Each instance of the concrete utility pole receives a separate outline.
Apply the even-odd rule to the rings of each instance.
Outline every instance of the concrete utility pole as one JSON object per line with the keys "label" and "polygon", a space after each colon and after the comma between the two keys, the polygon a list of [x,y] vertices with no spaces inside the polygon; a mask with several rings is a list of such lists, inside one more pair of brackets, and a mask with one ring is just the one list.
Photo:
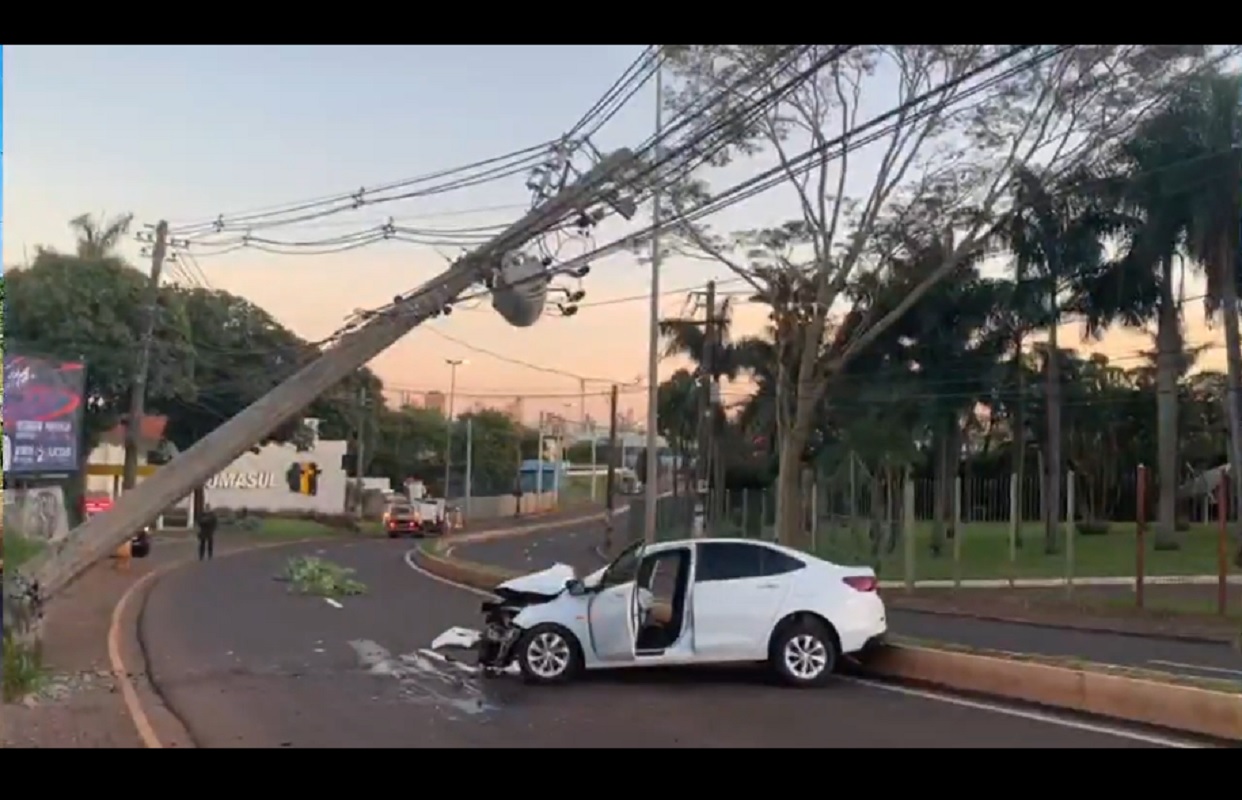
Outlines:
{"label": "concrete utility pole", "polygon": [[151,355],[158,318],[159,284],[167,252],[169,225],[162,219],[156,226],[153,241],[150,279],[144,304],[146,317],[144,330],[132,383],[129,413],[125,428],[125,444],[122,488],[127,492],[137,485],[138,460],[142,421],[145,415],[145,399]]}
{"label": "concrete utility pole", "polygon": [[[646,543],[654,543],[657,535],[657,506],[659,493],[658,470],[658,445],[659,325],[660,273],[661,257],[659,228],[652,233],[651,248],[651,278],[649,320],[648,372],[646,451],[646,479],[644,489],[644,518],[643,535]],[[663,118],[662,109],[663,93],[662,70],[657,65],[655,76],[655,140],[659,143],[663,132]],[[653,221],[661,222],[661,194],[657,189],[653,194]],[[661,147],[656,145],[656,159],[658,164]]]}
{"label": "concrete utility pole", "polygon": [[607,468],[605,492],[605,519],[604,552],[610,553],[612,542],[613,518],[616,490],[616,472],[620,455],[618,451],[618,400],[619,390],[616,384],[611,386],[610,397],[608,463]]}
{"label": "concrete utility pole", "polygon": [[456,374],[457,368],[462,365],[468,363],[462,359],[445,359],[445,363],[450,366],[450,387],[447,400],[446,431],[446,441],[443,497],[447,506],[450,495],[452,452]]}
{"label": "concrete utility pole", "polygon": [[540,204],[485,245],[455,261],[446,272],[432,279],[393,307],[376,313],[357,329],[345,334],[285,381],[178,456],[173,462],[120,498],[111,511],[91,518],[59,543],[44,550],[21,570],[25,581],[6,581],[6,594],[10,585],[39,586],[39,597],[16,597],[14,601],[24,606],[51,596],[91,565],[108,554],[147,523],[295,415],[326,390],[378,355],[419,324],[439,313],[472,286],[493,274],[499,259],[597,201],[624,168],[633,163],[634,153],[622,149],[605,157],[576,182]]}
{"label": "concrete utility pole", "polygon": [[473,458],[473,416],[467,418],[466,425],[465,479],[464,484],[464,495],[463,510],[465,518],[469,521],[472,496]]}
{"label": "concrete utility pole", "polygon": [[702,352],[700,358],[700,395],[698,403],[699,415],[696,454],[696,496],[692,534],[696,538],[706,534],[711,480],[711,460],[714,442],[715,401],[714,358],[716,348],[717,328],[715,316],[716,304],[716,281],[709,281],[706,290],[706,302],[707,308]]}

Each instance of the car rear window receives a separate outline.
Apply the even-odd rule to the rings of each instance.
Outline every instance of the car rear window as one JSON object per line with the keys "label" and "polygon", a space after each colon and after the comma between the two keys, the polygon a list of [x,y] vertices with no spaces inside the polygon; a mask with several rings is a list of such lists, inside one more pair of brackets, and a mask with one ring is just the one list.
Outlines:
{"label": "car rear window", "polygon": [[408,514],[412,513],[411,507],[403,505],[404,506],[396,506],[392,507],[391,512],[392,514],[397,515]]}

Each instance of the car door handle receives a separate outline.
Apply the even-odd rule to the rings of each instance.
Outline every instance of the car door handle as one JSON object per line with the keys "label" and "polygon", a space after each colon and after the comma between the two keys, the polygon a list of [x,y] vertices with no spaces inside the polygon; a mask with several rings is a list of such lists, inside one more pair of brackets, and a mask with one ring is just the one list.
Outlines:
{"label": "car door handle", "polygon": [[764,584],[760,584],[757,588],[768,590],[780,588],[778,583],[766,583]]}

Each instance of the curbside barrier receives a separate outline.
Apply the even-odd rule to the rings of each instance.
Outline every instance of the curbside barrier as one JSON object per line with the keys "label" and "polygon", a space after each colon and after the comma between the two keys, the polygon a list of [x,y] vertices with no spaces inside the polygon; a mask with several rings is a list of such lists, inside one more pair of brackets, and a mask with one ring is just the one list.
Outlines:
{"label": "curbside barrier", "polygon": [[[1107,668],[1060,666],[996,654],[982,654],[890,643],[869,653],[862,666],[866,674],[1024,702],[1215,738],[1242,741],[1242,693],[1233,693],[1106,672]],[[448,555],[443,551],[457,545],[519,536],[553,527],[588,521],[584,519],[513,529],[463,534],[431,542],[413,551],[413,563],[435,576],[487,592],[502,582],[522,573],[502,567],[478,563]]]}
{"label": "curbside barrier", "polygon": [[1228,740],[1242,740],[1242,693],[1237,694],[1107,672],[1105,666],[1076,668],[1006,657],[902,645],[879,648],[866,659],[864,668],[871,674],[933,685],[948,689],[978,693]]}

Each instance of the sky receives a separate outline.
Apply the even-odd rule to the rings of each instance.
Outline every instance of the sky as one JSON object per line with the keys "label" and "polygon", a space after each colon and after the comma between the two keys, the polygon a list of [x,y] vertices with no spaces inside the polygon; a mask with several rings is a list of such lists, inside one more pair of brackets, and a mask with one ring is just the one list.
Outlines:
{"label": "sky", "polygon": [[[131,211],[140,226],[166,219],[175,225],[341,193],[480,160],[552,139],[571,127],[640,53],[642,45],[530,46],[10,46],[3,48],[4,190],[3,264],[22,264],[37,245],[73,246],[67,220],[86,211],[105,216]],[[530,329],[511,328],[486,306],[453,314],[410,334],[371,364],[390,387],[447,391],[450,359],[467,359],[456,375],[458,404],[503,404],[515,394],[529,395],[525,409],[576,412],[579,382],[569,374],[589,377],[587,412],[603,420],[607,382],[632,383],[646,370],[649,268],[629,253],[596,263],[585,283],[586,303],[633,298],[584,308],[573,318],[548,317]],[[196,260],[209,284],[250,298],[304,338],[316,340],[334,331],[351,312],[387,302],[441,270],[458,251],[388,243],[335,255],[273,255],[250,249]],[[510,222],[530,200],[520,176],[493,185],[369,208],[263,234],[285,241],[307,241],[363,230],[389,219],[417,227],[465,227]],[[648,84],[592,142],[601,150],[639,143],[653,132],[655,108],[654,88]],[[662,271],[663,314],[679,314],[685,297],[670,291],[733,278],[721,265],[673,258]],[[721,216],[722,228],[773,222],[792,211],[791,195],[777,191]],[[1103,348],[1131,353],[1146,344],[1142,337],[1112,337]],[[748,306],[737,317],[741,333],[762,325],[763,311]],[[1190,309],[1190,342],[1219,339],[1219,333],[1204,330]],[[720,179],[744,177],[764,166],[759,161],[725,169]],[[642,227],[639,219],[632,226],[606,225],[601,241]],[[624,391],[622,408],[643,409],[641,393]],[[140,243],[130,242],[122,251],[136,264],[143,263]],[[533,370],[481,352],[478,348],[545,368]],[[186,264],[170,267],[170,278],[184,280]]]}

